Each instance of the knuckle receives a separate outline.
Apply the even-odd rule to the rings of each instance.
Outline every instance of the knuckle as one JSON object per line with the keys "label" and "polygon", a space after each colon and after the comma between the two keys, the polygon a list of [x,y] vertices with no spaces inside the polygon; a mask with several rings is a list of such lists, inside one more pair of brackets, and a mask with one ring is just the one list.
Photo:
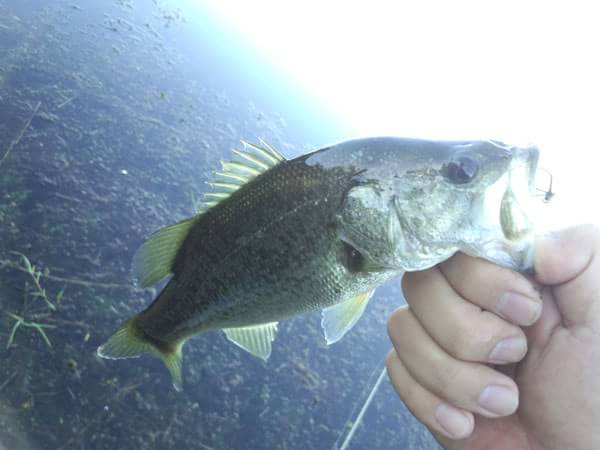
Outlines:
{"label": "knuckle", "polygon": [[388,372],[388,375],[390,375],[391,369],[393,364],[396,363],[396,359],[398,358],[394,350],[392,349],[387,353],[386,358],[386,368]]}
{"label": "knuckle", "polygon": [[490,336],[486,328],[472,323],[466,324],[462,323],[448,329],[449,335],[444,346],[447,352],[454,357],[461,360],[478,360],[485,351],[489,345]]}
{"label": "knuckle", "polygon": [[452,284],[461,284],[472,272],[471,262],[475,259],[458,251],[455,255],[440,264],[440,268],[441,270],[447,278],[451,279]]}
{"label": "knuckle", "polygon": [[413,414],[417,415],[419,408],[418,393],[418,389],[415,383],[411,382],[410,378],[406,376],[406,370],[397,354],[393,350],[387,353],[386,364],[391,383],[401,399]]}
{"label": "knuckle", "polygon": [[410,411],[414,415],[419,419],[422,420],[422,410],[421,412],[423,402],[420,400],[417,389],[411,388],[411,386],[405,386],[401,391],[399,395],[406,406]]}
{"label": "knuckle", "polygon": [[424,288],[430,280],[436,269],[432,268],[426,270],[410,272],[406,272],[401,279],[401,285],[402,291],[407,302],[409,303],[417,298],[422,293]]}
{"label": "knuckle", "polygon": [[510,326],[493,314],[486,311],[482,311],[480,319],[477,324],[469,324],[469,326],[457,327],[452,330],[446,349],[451,355],[458,359],[466,361],[482,362],[487,360],[489,354],[497,342],[506,336],[519,334],[522,332],[516,327]]}
{"label": "knuckle", "polygon": [[401,289],[404,296],[407,302],[412,297],[413,287],[413,273],[409,272],[407,272],[402,276],[401,281]]}
{"label": "knuckle", "polygon": [[402,323],[404,319],[404,315],[408,312],[406,307],[402,307],[395,310],[390,316],[387,321],[387,332],[390,338],[394,340],[398,337],[399,331],[402,330]]}
{"label": "knuckle", "polygon": [[447,351],[455,358],[463,360],[470,360],[477,359],[481,352],[481,342],[484,340],[480,338],[479,334],[471,329],[465,329],[461,330],[456,330],[449,341]]}
{"label": "knuckle", "polygon": [[500,340],[509,336],[524,336],[523,330],[517,326],[510,323],[501,318],[494,313],[486,311],[482,311],[482,319],[479,327],[478,336],[478,345],[489,350]]}
{"label": "knuckle", "polygon": [[457,395],[456,381],[461,375],[461,371],[455,366],[447,366],[444,370],[437,373],[434,380],[435,386],[432,386],[433,390],[442,398],[447,399],[454,399]]}
{"label": "knuckle", "polygon": [[459,295],[469,302],[487,309],[493,309],[498,294],[505,290],[513,276],[514,272],[486,261],[475,258],[459,253],[449,260],[442,264],[441,268],[446,278],[452,287],[456,290]]}

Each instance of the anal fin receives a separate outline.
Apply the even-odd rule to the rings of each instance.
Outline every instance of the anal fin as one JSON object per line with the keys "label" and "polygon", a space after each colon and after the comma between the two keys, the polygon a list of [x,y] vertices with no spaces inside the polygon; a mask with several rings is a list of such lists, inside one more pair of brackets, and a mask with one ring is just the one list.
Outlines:
{"label": "anal fin", "polygon": [[269,357],[271,353],[271,344],[275,338],[277,330],[277,322],[273,322],[264,324],[244,327],[232,328],[225,328],[223,330],[229,340],[243,349],[254,355],[266,361]]}

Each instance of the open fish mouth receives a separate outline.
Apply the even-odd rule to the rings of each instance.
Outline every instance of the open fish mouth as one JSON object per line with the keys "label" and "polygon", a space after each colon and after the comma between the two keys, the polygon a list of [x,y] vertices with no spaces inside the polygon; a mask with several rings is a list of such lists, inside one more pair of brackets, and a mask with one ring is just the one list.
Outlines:
{"label": "open fish mouth", "polygon": [[534,209],[530,206],[535,194],[535,178],[539,153],[536,147],[513,148],[514,154],[507,172],[488,188],[485,194],[481,219],[482,231],[482,247],[473,253],[507,267],[521,271],[530,271],[533,265],[534,225],[529,214]]}
{"label": "open fish mouth", "polygon": [[528,158],[523,161],[519,159],[516,160],[516,167],[512,166],[507,176],[508,180],[507,187],[501,200],[499,216],[501,228],[505,238],[511,241],[518,241],[525,238],[533,232],[533,224],[528,215],[528,211],[531,211],[530,202],[534,193],[534,185],[537,162],[537,157],[534,162]]}

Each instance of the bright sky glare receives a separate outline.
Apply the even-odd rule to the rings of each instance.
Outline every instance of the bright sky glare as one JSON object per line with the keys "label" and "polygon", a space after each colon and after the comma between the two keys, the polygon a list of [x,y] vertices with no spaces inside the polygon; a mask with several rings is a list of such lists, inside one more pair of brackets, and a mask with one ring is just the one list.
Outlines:
{"label": "bright sky glare", "polygon": [[[513,1],[401,1],[387,2],[311,1],[293,2],[269,0],[238,1],[198,0],[265,58],[280,69],[295,85],[353,128],[356,136],[387,135],[444,138],[490,137],[517,144],[535,142],[542,151],[541,165],[553,173],[556,196],[551,206],[542,209],[538,221],[548,228],[581,222],[600,222],[598,159],[600,146],[596,133],[600,125],[600,34],[598,5],[594,2]],[[541,175],[538,185],[545,186],[549,180]]]}

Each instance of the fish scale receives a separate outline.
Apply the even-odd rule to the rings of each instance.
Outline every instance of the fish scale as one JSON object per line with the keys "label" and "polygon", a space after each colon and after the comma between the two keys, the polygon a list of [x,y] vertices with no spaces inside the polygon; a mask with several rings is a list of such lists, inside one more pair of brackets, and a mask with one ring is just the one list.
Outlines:
{"label": "fish scale", "polygon": [[[271,171],[256,178],[245,188],[234,193],[228,201],[219,205],[199,219],[190,232],[175,263],[174,280],[181,288],[172,295],[180,295],[186,302],[182,316],[210,313],[214,292],[220,299],[218,312],[222,314],[217,319],[201,321],[194,327],[207,328],[254,324],[260,315],[265,322],[328,305],[330,301],[319,292],[321,284],[327,284],[327,280],[337,274],[326,270],[337,264],[335,250],[330,243],[337,232],[334,226],[336,210],[334,205],[340,203],[344,191],[348,189],[353,174],[349,171],[333,174],[333,170],[307,167],[301,159],[280,164]],[[289,301],[287,296],[298,295],[300,285],[305,278],[304,271],[311,270],[310,265],[316,265],[321,275],[306,294],[311,304]],[[328,209],[312,208],[314,201],[331,198]],[[177,267],[194,267],[194,271],[179,271]],[[237,314],[238,309],[242,311],[252,310],[253,314]],[[232,306],[228,310],[222,306],[228,299]],[[155,325],[161,319],[152,317],[149,322]],[[257,212],[248,218],[247,208]],[[165,329],[171,331],[174,324],[166,324]],[[188,333],[184,326],[177,333]],[[190,312],[188,305],[193,305],[196,311]],[[296,245],[301,240],[308,245]],[[255,237],[258,231],[264,236]]]}

